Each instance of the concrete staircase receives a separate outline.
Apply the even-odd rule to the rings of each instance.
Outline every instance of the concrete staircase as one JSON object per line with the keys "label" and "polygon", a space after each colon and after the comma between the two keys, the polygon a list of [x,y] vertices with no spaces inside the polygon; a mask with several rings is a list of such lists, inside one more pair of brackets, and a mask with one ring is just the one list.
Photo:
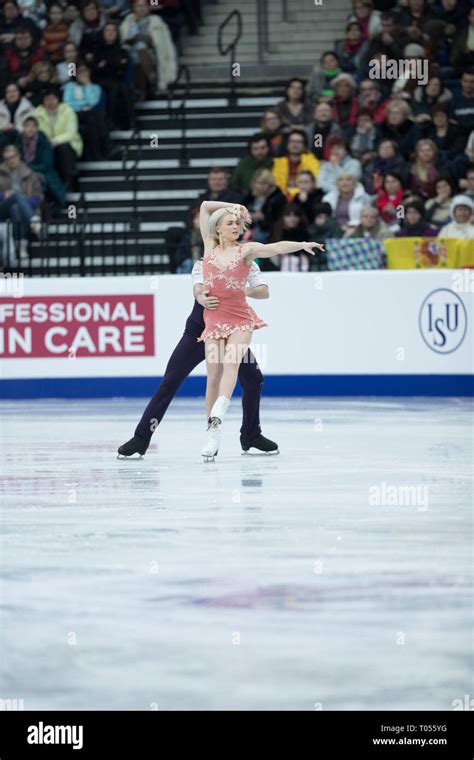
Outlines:
{"label": "concrete staircase", "polygon": [[[283,16],[283,0],[268,0],[267,5],[269,52],[265,53],[263,62],[259,61],[258,46],[257,0],[220,0],[214,2],[206,1],[203,5],[203,23],[198,36],[191,36],[184,39],[182,61],[191,67],[193,81],[204,79],[218,79],[223,76],[229,76],[230,52],[225,58],[220,55],[217,44],[219,26],[233,10],[239,10],[242,16],[242,34],[236,50],[235,62],[241,64],[241,77],[283,77],[305,73],[316,62],[323,51],[332,47],[332,43],[343,36],[346,21],[351,9],[350,0],[322,0],[323,5],[315,5],[313,0],[287,0],[287,20]],[[235,18],[224,32],[224,45],[232,40],[237,25]]]}

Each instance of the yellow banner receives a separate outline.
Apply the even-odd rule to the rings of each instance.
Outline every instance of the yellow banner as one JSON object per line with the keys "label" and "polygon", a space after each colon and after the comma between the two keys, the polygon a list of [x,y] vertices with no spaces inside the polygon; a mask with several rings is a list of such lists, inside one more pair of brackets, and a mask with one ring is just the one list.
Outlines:
{"label": "yellow banner", "polygon": [[435,238],[390,238],[383,241],[387,254],[387,269],[436,268],[465,268],[474,267],[474,240],[466,240]]}

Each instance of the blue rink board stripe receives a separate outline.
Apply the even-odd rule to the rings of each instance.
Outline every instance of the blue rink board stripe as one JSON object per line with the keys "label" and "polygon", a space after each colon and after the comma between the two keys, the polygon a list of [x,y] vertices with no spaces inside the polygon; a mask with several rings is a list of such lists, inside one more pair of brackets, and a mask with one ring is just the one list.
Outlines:
{"label": "blue rink board stripe", "polygon": [[[474,396],[474,375],[266,375],[263,391],[266,396],[344,396],[367,395],[392,396]],[[152,395],[162,377],[95,377],[91,378],[60,378],[6,379],[0,380],[0,398],[7,399],[57,398],[147,397]],[[204,396],[206,377],[188,377],[178,392],[177,396]],[[236,396],[241,394],[240,384],[236,385]]]}

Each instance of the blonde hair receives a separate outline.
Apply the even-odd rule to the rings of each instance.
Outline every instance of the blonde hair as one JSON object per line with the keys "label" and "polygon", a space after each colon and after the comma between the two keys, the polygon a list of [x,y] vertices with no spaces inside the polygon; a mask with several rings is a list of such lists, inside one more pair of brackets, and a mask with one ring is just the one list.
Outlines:
{"label": "blonde hair", "polygon": [[266,168],[262,168],[257,170],[253,175],[251,181],[251,185],[252,189],[255,182],[258,180],[265,182],[270,185],[273,189],[276,186],[274,177],[272,171]]}
{"label": "blonde hair", "polygon": [[421,149],[425,146],[429,146],[433,153],[433,155],[429,165],[430,168],[436,168],[438,149],[435,143],[429,139],[421,139],[416,143],[415,150],[415,158],[412,164],[411,173],[412,174],[421,181],[424,182],[429,179],[428,174],[429,170],[424,162],[421,161],[420,154]]}
{"label": "blonde hair", "polygon": [[219,223],[226,214],[229,214],[237,218],[241,234],[246,230],[248,225],[238,215],[237,208],[233,209],[233,208],[226,207],[224,208],[218,209],[211,214],[208,221],[208,236],[214,241],[219,241],[219,236],[217,231],[217,227]]}

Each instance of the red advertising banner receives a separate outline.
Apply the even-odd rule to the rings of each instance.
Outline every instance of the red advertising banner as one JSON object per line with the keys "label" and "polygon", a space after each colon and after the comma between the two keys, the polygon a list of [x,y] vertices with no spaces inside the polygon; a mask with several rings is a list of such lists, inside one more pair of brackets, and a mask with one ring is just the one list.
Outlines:
{"label": "red advertising banner", "polygon": [[48,358],[154,356],[154,295],[141,295],[116,295],[60,296],[9,298],[0,298],[0,358]]}

